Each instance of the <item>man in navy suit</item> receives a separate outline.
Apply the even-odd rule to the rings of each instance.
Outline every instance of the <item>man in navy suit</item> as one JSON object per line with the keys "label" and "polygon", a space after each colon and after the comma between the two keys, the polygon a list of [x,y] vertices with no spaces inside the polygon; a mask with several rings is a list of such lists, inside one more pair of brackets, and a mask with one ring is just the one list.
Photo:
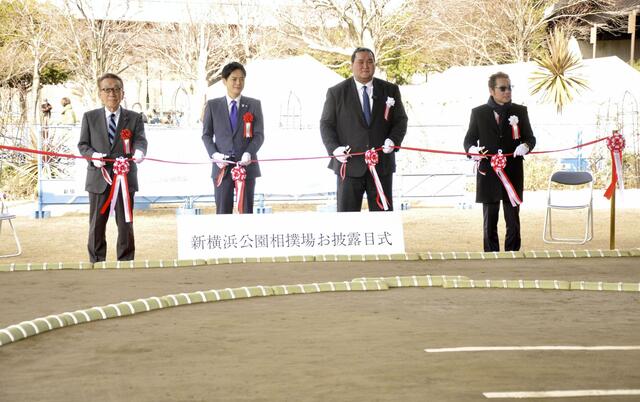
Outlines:
{"label": "man in navy suit", "polygon": [[243,213],[252,213],[256,178],[261,175],[259,165],[257,161],[257,153],[264,141],[264,125],[261,104],[259,100],[241,95],[245,83],[246,71],[242,64],[235,61],[226,65],[222,71],[222,79],[227,91],[226,96],[207,101],[204,115],[202,139],[206,148],[208,155],[216,161],[212,167],[212,178],[214,182],[214,190],[217,214],[231,214],[233,210],[233,204],[235,183],[232,178],[231,170],[234,165],[228,162],[236,162],[240,165],[245,167],[246,173],[243,208]]}
{"label": "man in navy suit", "polygon": [[[364,155],[352,156],[348,153],[361,153],[373,148],[383,147],[383,152],[379,154],[379,161],[375,168],[379,177],[385,195],[388,201],[389,210],[393,210],[392,201],[392,178],[396,168],[394,146],[400,146],[406,133],[408,119],[403,106],[398,85],[373,77],[375,70],[375,57],[373,52],[366,48],[356,48],[351,57],[353,76],[338,84],[328,90],[320,122],[321,137],[329,155],[334,155],[328,166],[337,174],[337,211],[361,211],[362,199],[366,191],[370,211],[383,210],[376,201],[377,191],[373,178],[366,165]],[[346,163],[345,178],[340,177],[342,163]]]}
{"label": "man in navy suit", "polygon": [[[103,166],[107,176],[113,180],[113,162],[105,162],[101,158],[114,159],[119,157],[132,158],[135,163],[130,163],[127,178],[130,210],[133,210],[134,193],[138,190],[137,164],[142,162],[147,151],[147,143],[142,116],[138,113],[122,108],[120,104],[124,97],[123,80],[115,74],[107,73],[98,79],[99,96],[104,107],[86,112],[83,117],[78,148],[83,156],[91,159],[88,165],[85,188],[89,192],[90,214],[90,227],[88,245],[89,256],[92,263],[106,260],[107,244],[105,235],[109,212],[101,213],[101,209],[109,197],[112,185],[108,184],[103,174]],[[133,260],[135,255],[135,246],[132,220],[126,223],[123,199],[121,194],[113,194],[117,199],[115,210],[118,230],[117,245],[117,260]],[[128,149],[126,149],[122,133],[131,132]]]}
{"label": "man in navy suit", "polygon": [[519,211],[519,205],[513,206],[506,190],[490,164],[490,160],[478,155],[482,153],[495,154],[500,150],[505,154],[514,154],[507,158],[507,163],[504,170],[520,200],[523,196],[523,156],[533,149],[536,143],[536,139],[533,134],[526,107],[511,102],[512,88],[509,76],[501,71],[490,76],[488,83],[490,95],[487,103],[472,110],[468,131],[464,139],[464,148],[467,153],[478,154],[472,157],[479,162],[476,184],[476,203],[483,203],[483,232],[484,252],[500,251],[497,226],[501,201],[506,225],[505,251],[518,251],[521,246]]}

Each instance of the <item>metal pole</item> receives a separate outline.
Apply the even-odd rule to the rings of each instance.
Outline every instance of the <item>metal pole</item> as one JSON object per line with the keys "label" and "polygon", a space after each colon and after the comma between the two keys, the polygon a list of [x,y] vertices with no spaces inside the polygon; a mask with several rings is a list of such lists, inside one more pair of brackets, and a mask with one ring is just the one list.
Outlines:
{"label": "metal pole", "polygon": [[[38,210],[36,211],[35,218],[38,219],[43,219],[43,201],[42,178],[42,155],[38,153],[37,157],[38,175]],[[37,146],[38,151],[42,151],[42,139],[44,126],[37,127],[36,124]]]}
{"label": "metal pole", "polygon": [[629,65],[633,65],[635,57],[634,58],[635,45],[636,19],[636,15],[637,11],[636,10],[632,10],[629,15],[628,28],[628,33],[631,33],[631,39],[630,58]]}
{"label": "metal pole", "polygon": [[613,192],[611,199],[610,216],[610,249],[613,250],[615,249],[615,218],[616,200],[615,202],[616,191],[615,186]]}

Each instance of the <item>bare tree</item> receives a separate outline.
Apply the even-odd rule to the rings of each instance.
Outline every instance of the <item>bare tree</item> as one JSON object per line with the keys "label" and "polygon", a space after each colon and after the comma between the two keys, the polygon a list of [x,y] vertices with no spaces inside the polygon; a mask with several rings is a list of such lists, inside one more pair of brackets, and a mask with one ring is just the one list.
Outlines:
{"label": "bare tree", "polygon": [[58,16],[54,9],[47,4],[40,4],[30,0],[14,0],[3,4],[7,13],[3,26],[3,36],[6,42],[3,50],[2,75],[4,81],[19,89],[21,98],[23,119],[32,124],[38,122],[39,102],[39,92],[41,88],[41,74],[44,67],[58,60],[55,44],[57,32],[56,28],[59,24]]}
{"label": "bare tree", "polygon": [[[90,0],[65,0],[66,12],[64,30],[64,41],[60,50],[65,56],[67,62],[75,67],[74,75],[82,93],[94,103],[98,102],[97,86],[96,81],[103,74],[107,72],[120,73],[125,70],[133,63],[138,61],[134,51],[139,43],[138,39],[146,24],[136,22],[124,21],[97,16]],[[110,18],[114,17],[111,13],[111,4],[108,0],[105,13]]]}
{"label": "bare tree", "polygon": [[577,29],[585,21],[597,15],[605,15],[611,7],[609,0],[569,0],[561,3],[551,0],[505,0],[498,2],[491,0],[421,0],[419,8],[426,21],[424,35],[436,36],[441,46],[432,49],[432,56],[446,65],[456,64],[479,65],[529,61],[538,54],[542,47],[550,25],[561,23],[567,32]]}
{"label": "bare tree", "polygon": [[[413,36],[413,27],[420,23],[418,15],[413,8],[414,2],[404,1],[396,6],[397,2],[387,0],[304,0],[300,6],[288,6],[280,11],[281,30],[288,36],[297,40],[313,51],[341,56],[350,56],[356,47],[363,46],[370,48],[375,52],[378,65],[382,66],[389,61],[405,55],[415,53],[422,49],[425,41],[421,38]],[[346,65],[348,59],[341,57]]]}
{"label": "bare tree", "polygon": [[218,9],[190,11],[190,21],[185,23],[176,23],[158,24],[148,27],[144,40],[149,56],[163,62],[163,71],[190,83],[193,110],[201,110],[206,100],[206,89],[221,78],[221,70],[228,62],[237,61],[244,63],[253,58],[265,55],[280,55],[283,44],[278,36],[268,32],[268,28],[261,24],[261,10],[247,7],[240,2],[232,7],[227,7],[224,14]]}

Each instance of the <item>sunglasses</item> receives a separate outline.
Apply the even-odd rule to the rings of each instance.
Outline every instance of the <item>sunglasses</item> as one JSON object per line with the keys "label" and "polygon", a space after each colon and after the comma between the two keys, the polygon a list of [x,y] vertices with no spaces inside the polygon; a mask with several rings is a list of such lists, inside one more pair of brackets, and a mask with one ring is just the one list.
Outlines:
{"label": "sunglasses", "polygon": [[497,87],[494,87],[502,92],[511,91],[513,87],[514,86],[501,86]]}

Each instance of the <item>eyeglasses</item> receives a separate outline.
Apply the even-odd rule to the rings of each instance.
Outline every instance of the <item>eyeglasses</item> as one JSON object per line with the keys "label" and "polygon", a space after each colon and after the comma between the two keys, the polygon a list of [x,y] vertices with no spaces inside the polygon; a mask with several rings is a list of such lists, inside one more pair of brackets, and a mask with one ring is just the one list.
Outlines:
{"label": "eyeglasses", "polygon": [[100,90],[104,93],[114,93],[114,94],[118,93],[123,89],[119,87],[114,87],[112,88],[101,88]]}
{"label": "eyeglasses", "polygon": [[498,89],[502,92],[511,91],[513,87],[514,86],[501,86],[497,87],[493,87],[497,89]]}

